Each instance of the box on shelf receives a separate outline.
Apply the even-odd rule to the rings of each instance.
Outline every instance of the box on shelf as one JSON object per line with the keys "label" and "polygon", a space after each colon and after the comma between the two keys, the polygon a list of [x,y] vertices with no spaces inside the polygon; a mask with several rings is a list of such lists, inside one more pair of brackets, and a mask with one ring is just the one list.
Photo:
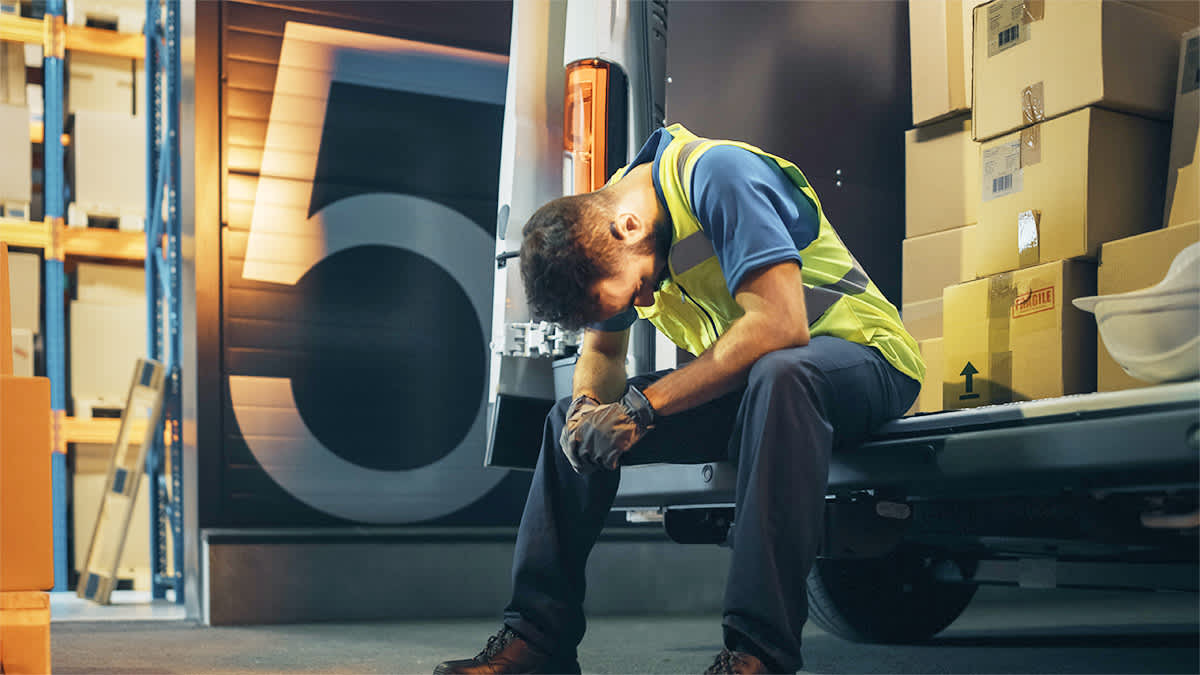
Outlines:
{"label": "box on shelf", "polygon": [[66,17],[68,24],[76,26],[85,26],[108,29],[124,33],[141,33],[144,27],[146,3],[142,0],[66,0]]}
{"label": "box on shelf", "polygon": [[902,301],[905,305],[940,297],[945,287],[977,278],[972,258],[974,254],[974,224],[962,227],[904,240],[902,246]]}
{"label": "box on shelf", "polygon": [[79,262],[76,267],[76,300],[84,302],[112,305],[130,305],[145,306],[145,276],[143,267],[115,264]]}
{"label": "box on shelf", "polygon": [[24,48],[22,43],[12,42],[0,42],[0,104],[24,106],[26,102],[26,81]]}
{"label": "box on shelf", "polygon": [[51,432],[50,384],[48,379],[0,374],[0,591],[20,591],[49,590],[54,584],[52,545],[51,465],[49,454],[52,447]]}
{"label": "box on shelf", "polygon": [[980,199],[979,184],[979,146],[970,138],[970,116],[963,116],[907,131],[905,136],[906,156],[906,237],[914,237],[976,223]]}
{"label": "box on shelf", "polygon": [[938,412],[942,410],[944,360],[943,338],[924,339],[918,343],[921,355],[926,365],[926,374],[916,402],[907,414]]}
{"label": "box on shelf", "polygon": [[970,10],[984,0],[925,0],[909,3],[912,87],[913,124],[918,126],[971,109],[971,23],[964,21],[964,16],[970,17]]}
{"label": "box on shelf", "polygon": [[943,319],[943,298],[939,296],[929,300],[905,304],[901,308],[901,315],[905,327],[912,337],[918,341],[942,337]]}
{"label": "box on shelf", "polygon": [[[1129,292],[1152,286],[1162,281],[1172,261],[1184,248],[1200,240],[1200,222],[1188,225],[1163,229],[1107,243],[1102,246],[1098,271],[1097,293],[1103,295]],[[1130,376],[1116,362],[1105,347],[1102,339],[1098,339],[1097,358],[1097,391],[1112,391],[1152,386],[1148,383]]]}
{"label": "box on shelf", "polygon": [[1180,65],[1176,91],[1175,110],[1169,158],[1164,216],[1164,225],[1171,227],[1200,221],[1200,27],[1183,35],[1180,48]]}
{"label": "box on shelf", "polygon": [[9,276],[12,322],[13,329],[24,329],[37,334],[41,329],[41,256],[35,253],[9,252]]}
{"label": "box on shelf", "polygon": [[146,304],[107,304],[74,300],[70,305],[70,331],[69,342],[71,394],[73,401],[95,401],[106,406],[123,407],[129,384],[131,372],[137,359],[146,353]]}
{"label": "box on shelf", "polygon": [[0,105],[0,148],[4,148],[3,159],[0,163],[0,202],[17,204],[30,202],[32,194],[32,148],[29,127],[30,116],[29,109],[23,105]]}
{"label": "box on shelf", "polygon": [[67,72],[68,88],[67,93],[68,109],[71,114],[83,111],[104,112],[128,115],[133,114],[134,61],[126,57],[104,55],[72,50],[67,58]]}
{"label": "box on shelf", "polygon": [[1095,359],[1096,328],[1093,316],[1072,306],[1073,298],[1094,295],[1096,286],[1096,265],[1085,261],[1062,261],[993,276],[947,288],[944,293],[944,341],[943,406],[953,409],[1090,392],[1095,390]]}
{"label": "box on shelf", "polygon": [[977,276],[985,276],[1052,261],[1081,257],[1096,257],[1101,243],[1153,229],[1161,222],[1161,208],[1165,177],[1168,135],[1166,123],[1089,107],[983,144],[981,150],[982,205],[975,235]]}
{"label": "box on shelf", "polygon": [[30,218],[30,202],[26,201],[5,201],[0,203],[0,216],[7,219],[28,221]]}
{"label": "box on shelf", "polygon": [[38,591],[0,592],[0,672],[15,674],[51,673],[50,612],[49,594]]}
{"label": "box on shelf", "polygon": [[1173,16],[1123,2],[1095,0],[1064,2],[993,0],[974,9],[973,64],[974,73],[973,132],[977,140],[987,140],[1082,107],[1094,105],[1164,120],[1172,115],[1173,88],[1177,66],[1179,36],[1193,26]]}
{"label": "box on shelf", "polygon": [[144,230],[146,192],[145,160],[133,161],[129,158],[144,158],[146,134],[143,118],[126,114],[89,111],[81,111],[75,114],[73,141],[74,175],[73,201],[68,208],[68,224],[75,226],[96,226],[100,221],[128,230]]}
{"label": "box on shelf", "polygon": [[0,0],[0,15],[5,15],[20,16],[20,5],[21,3],[16,0]]}

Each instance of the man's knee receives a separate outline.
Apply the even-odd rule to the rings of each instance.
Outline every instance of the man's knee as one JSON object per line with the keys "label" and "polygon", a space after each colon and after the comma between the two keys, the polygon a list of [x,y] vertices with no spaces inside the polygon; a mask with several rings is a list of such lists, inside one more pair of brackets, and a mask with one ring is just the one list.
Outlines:
{"label": "man's knee", "polygon": [[820,370],[799,351],[805,348],[789,348],[770,352],[760,357],[752,367],[748,376],[748,389],[767,389],[773,391],[780,388],[807,393],[811,391],[815,380],[820,378]]}

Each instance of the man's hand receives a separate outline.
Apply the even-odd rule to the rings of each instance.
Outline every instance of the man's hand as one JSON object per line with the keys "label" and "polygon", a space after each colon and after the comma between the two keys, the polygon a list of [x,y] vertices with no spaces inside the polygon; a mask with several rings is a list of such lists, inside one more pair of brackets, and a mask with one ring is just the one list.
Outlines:
{"label": "man's hand", "polygon": [[576,472],[585,475],[598,468],[614,470],[618,467],[621,455],[627,451],[653,428],[654,410],[640,390],[630,385],[623,397],[614,403],[601,405],[589,397],[581,395],[572,402],[560,441],[564,452]]}

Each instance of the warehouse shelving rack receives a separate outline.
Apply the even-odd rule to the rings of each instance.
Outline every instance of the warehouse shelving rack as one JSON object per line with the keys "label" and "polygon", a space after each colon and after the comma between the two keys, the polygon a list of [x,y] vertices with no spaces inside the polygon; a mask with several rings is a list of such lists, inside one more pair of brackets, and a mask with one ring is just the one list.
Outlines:
{"label": "warehouse shelving rack", "polygon": [[[53,418],[52,458],[55,590],[67,589],[67,443],[113,443],[117,436],[119,419],[80,420],[66,417],[65,262],[69,257],[145,262],[149,326],[148,356],[167,365],[169,379],[164,404],[164,432],[147,454],[147,472],[151,477],[150,503],[153,598],[164,598],[168,589],[175,590],[175,603],[184,603],[182,575],[177,569],[182,560],[182,498],[180,405],[180,227],[178,197],[180,176],[178,135],[180,63],[179,40],[179,0],[148,0],[145,34],[123,34],[107,30],[65,25],[64,0],[47,0],[43,19],[0,15],[0,40],[39,44],[43,47],[44,124],[31,124],[31,141],[43,143],[45,158],[44,190],[45,218],[40,223],[0,218],[0,237],[11,246],[43,250],[45,261],[45,336],[46,370],[51,383]],[[64,133],[64,60],[69,50],[82,51],[145,60],[147,72],[147,223],[145,232],[126,232],[66,227],[65,221],[64,147],[70,140]]]}

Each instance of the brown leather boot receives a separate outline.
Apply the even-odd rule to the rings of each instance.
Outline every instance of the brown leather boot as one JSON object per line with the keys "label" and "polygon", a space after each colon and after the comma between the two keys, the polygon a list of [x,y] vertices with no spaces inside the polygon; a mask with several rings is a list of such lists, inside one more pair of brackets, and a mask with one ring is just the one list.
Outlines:
{"label": "brown leather boot", "polygon": [[484,650],[473,658],[443,662],[435,668],[434,675],[470,674],[481,674],[494,675],[515,673],[580,674],[580,668],[577,661],[573,658],[569,660],[558,659],[534,647],[509,627],[505,626],[495,635],[489,638]]}
{"label": "brown leather boot", "polygon": [[772,672],[760,659],[753,655],[748,653],[723,649],[717,656],[711,666],[705,671],[705,675],[714,674],[763,674]]}

